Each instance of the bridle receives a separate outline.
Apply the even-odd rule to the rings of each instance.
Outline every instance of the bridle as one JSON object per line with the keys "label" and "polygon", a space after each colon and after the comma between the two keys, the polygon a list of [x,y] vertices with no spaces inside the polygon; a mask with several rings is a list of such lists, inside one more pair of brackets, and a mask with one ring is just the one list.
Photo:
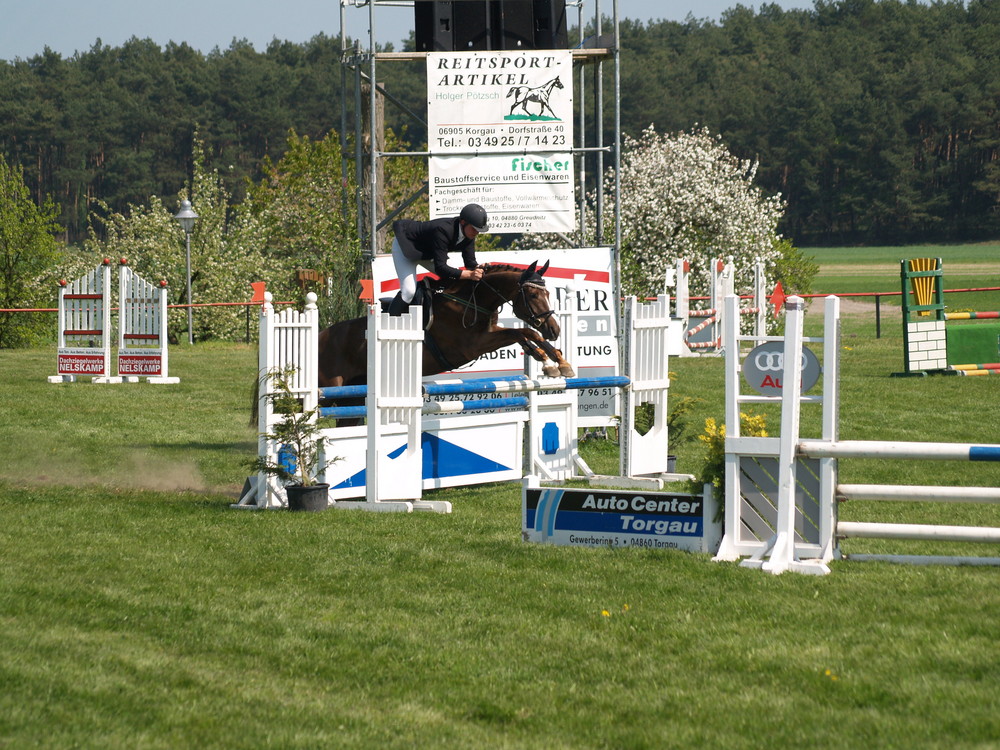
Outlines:
{"label": "bridle", "polygon": [[[512,296],[508,297],[487,280],[485,272],[483,277],[473,284],[471,293],[468,299],[447,293],[442,294],[445,298],[462,304],[465,308],[462,318],[463,327],[468,328],[477,323],[479,314],[486,316],[491,315],[496,311],[479,306],[476,302],[476,293],[482,284],[499,299],[498,309],[509,303],[516,309],[515,298],[520,295],[520,302],[525,310],[532,311],[527,296],[527,288],[545,289],[544,280],[534,281],[525,281],[518,284],[517,289]],[[533,314],[528,318],[520,318],[532,328],[540,329],[555,312],[552,308],[542,312]],[[470,323],[467,318],[471,309],[475,314]]]}
{"label": "bridle", "polygon": [[[540,313],[532,314],[531,317],[521,319],[533,328],[539,329],[556,313],[551,308]],[[531,287],[545,289],[544,282],[539,283],[529,281],[519,285],[519,290],[523,307],[530,312],[531,311],[526,294],[526,288]]]}

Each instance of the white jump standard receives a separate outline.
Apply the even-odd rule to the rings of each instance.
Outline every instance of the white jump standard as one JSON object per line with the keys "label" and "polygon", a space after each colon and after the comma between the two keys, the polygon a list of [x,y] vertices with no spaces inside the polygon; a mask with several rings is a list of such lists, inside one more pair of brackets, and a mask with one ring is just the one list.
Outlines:
{"label": "white jump standard", "polygon": [[[329,498],[337,507],[376,510],[450,510],[450,504],[422,501],[423,490],[488,482],[518,480],[531,473],[551,482],[592,474],[577,452],[577,415],[579,389],[598,387],[624,388],[636,400],[655,403],[656,426],[643,436],[634,431],[634,409],[628,409],[621,428],[629,437],[628,448],[623,447],[623,467],[639,467],[649,482],[660,488],[667,468],[666,396],[667,338],[672,329],[665,297],[648,306],[630,302],[636,330],[661,339],[657,346],[635,346],[635,371],[642,380],[633,383],[628,377],[483,379],[424,383],[420,375],[423,335],[418,315],[389,316],[370,308],[368,323],[369,357],[368,386],[317,388],[317,313],[314,295],[308,295],[304,312],[288,309],[276,314],[267,294],[262,308],[259,367],[263,374],[292,365],[297,373],[294,387],[306,409],[315,408],[321,398],[365,398],[365,406],[322,408],[320,415],[338,418],[367,417],[367,424],[323,429],[324,444],[328,454],[318,479],[331,485]],[[284,489],[274,477],[253,477],[238,506],[262,508],[284,507]],[[272,445],[264,438],[275,415],[270,408],[266,378],[260,392],[259,454],[274,459],[281,446]],[[659,464],[642,456],[659,456]],[[572,323],[567,321],[562,330],[572,331]],[[651,356],[659,358],[655,364],[645,361]],[[473,400],[459,400],[472,393]]]}
{"label": "white jump standard", "polygon": [[94,383],[113,382],[110,367],[111,345],[111,261],[105,258],[101,265],[72,282],[60,281],[58,308],[58,330],[57,375],[47,378],[50,383],[75,382],[79,376],[91,377]]}
{"label": "white jump standard", "polygon": [[[741,564],[778,574],[787,570],[818,574],[829,573],[829,561],[840,558],[915,563],[1000,565],[999,557],[911,555],[843,555],[839,541],[850,537],[1000,543],[1000,528],[839,521],[836,503],[848,500],[1000,503],[1000,488],[838,484],[838,460],[853,458],[880,458],[910,460],[957,460],[975,462],[1000,462],[1000,445],[992,445],[840,440],[838,434],[839,298],[827,297],[823,339],[808,339],[802,336],[804,304],[800,297],[787,299],[783,362],[803,363],[803,342],[822,341],[824,354],[823,396],[803,396],[800,391],[801,367],[781,368],[781,437],[748,437],[740,435],[739,404],[780,401],[778,397],[742,395],[739,384],[740,342],[754,339],[737,336],[731,328],[726,342],[727,426],[731,433],[726,439],[726,516],[725,535],[716,560],[735,560],[749,555]],[[820,439],[800,439],[799,414],[802,404],[822,403],[822,433]],[[726,299],[726,319],[735,320],[737,299]]]}
{"label": "white jump standard", "polygon": [[142,378],[151,383],[178,383],[179,379],[168,375],[167,306],[166,280],[154,286],[132,271],[123,257],[120,261],[118,297],[118,366],[116,375],[111,374],[112,297],[111,292],[111,261],[105,258],[100,266],[72,282],[60,281],[58,307],[58,332],[57,375],[47,378],[50,383],[74,382],[79,376],[90,376],[94,383],[138,382]]}

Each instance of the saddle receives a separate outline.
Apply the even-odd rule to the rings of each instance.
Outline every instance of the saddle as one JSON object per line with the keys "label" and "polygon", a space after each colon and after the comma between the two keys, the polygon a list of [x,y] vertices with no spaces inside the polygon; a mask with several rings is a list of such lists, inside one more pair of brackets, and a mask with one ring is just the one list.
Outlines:
{"label": "saddle", "polygon": [[409,303],[403,302],[400,291],[393,297],[380,298],[381,311],[392,316],[399,316],[407,312],[412,304],[422,306],[423,316],[423,329],[426,330],[430,328],[433,322],[433,313],[432,296],[435,290],[429,278],[419,280],[413,300]]}

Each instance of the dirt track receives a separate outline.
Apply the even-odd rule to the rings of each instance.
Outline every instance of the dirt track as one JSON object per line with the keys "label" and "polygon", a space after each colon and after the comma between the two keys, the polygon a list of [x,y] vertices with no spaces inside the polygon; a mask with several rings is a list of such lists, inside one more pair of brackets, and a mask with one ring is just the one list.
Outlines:
{"label": "dirt track", "polygon": [[[867,301],[868,298],[863,299],[848,297],[841,297],[840,309],[843,316],[875,317],[875,305],[874,301]],[[822,315],[823,309],[823,298],[810,298],[806,311],[807,315],[811,314]],[[883,316],[885,313],[885,305],[883,304]]]}

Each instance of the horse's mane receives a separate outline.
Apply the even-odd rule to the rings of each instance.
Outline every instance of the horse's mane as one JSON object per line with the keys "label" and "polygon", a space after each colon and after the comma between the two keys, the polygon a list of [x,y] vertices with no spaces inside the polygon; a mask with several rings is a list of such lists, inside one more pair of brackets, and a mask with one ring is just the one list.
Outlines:
{"label": "horse's mane", "polygon": [[502,272],[513,272],[522,273],[525,269],[506,264],[489,263],[483,265],[484,270],[484,274],[490,274]]}
{"label": "horse's mane", "polygon": [[[481,266],[484,270],[484,277],[492,276],[497,274],[506,273],[515,273],[519,275],[523,273],[525,269],[507,264],[495,263],[488,263]],[[439,284],[438,287],[441,291],[452,292],[478,283],[470,279],[459,279],[451,279]]]}

